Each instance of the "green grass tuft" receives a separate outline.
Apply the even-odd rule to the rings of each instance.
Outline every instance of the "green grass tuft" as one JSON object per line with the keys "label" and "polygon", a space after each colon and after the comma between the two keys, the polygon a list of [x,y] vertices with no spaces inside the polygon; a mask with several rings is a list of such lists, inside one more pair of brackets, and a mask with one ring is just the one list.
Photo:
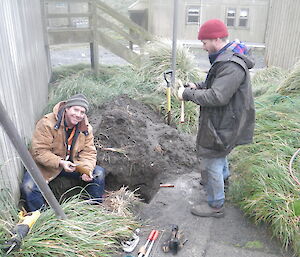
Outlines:
{"label": "green grass tuft", "polygon": [[[261,83],[260,88],[269,88],[262,94],[257,94],[255,99],[256,105],[256,124],[254,140],[253,144],[236,148],[231,155],[231,161],[233,173],[233,181],[230,193],[230,198],[241,207],[246,214],[251,217],[257,222],[264,222],[269,224],[275,237],[279,238],[285,247],[292,246],[296,254],[300,255],[299,238],[299,216],[295,216],[294,204],[299,198],[300,188],[291,177],[288,169],[290,159],[294,153],[299,148],[300,142],[299,134],[300,132],[300,114],[298,108],[300,101],[299,95],[295,95],[288,97],[278,94],[275,90],[281,82],[281,78],[285,78],[282,72],[277,68],[268,73],[268,68],[264,70],[254,79],[255,83]],[[300,177],[299,166],[299,158],[294,166],[297,176]]]}
{"label": "green grass tuft", "polygon": [[[132,213],[128,209],[133,200],[131,192],[130,194],[123,188],[114,200],[110,199],[115,205],[110,207],[116,207],[116,211],[108,211],[107,205],[91,205],[81,200],[77,196],[62,204],[62,208],[67,216],[67,220],[58,220],[51,208],[43,212],[28,234],[24,239],[20,250],[12,252],[11,256],[20,256],[24,257],[28,256],[75,256],[96,256],[103,257],[110,256],[119,251],[121,247],[120,242],[130,237],[133,230],[137,228],[138,224]],[[5,216],[1,215],[0,220],[0,246],[2,250],[5,240],[11,239],[10,231],[17,222],[17,215],[10,215],[7,212]],[[15,209],[10,209],[12,213],[16,213]],[[120,209],[123,209],[121,214]],[[119,201],[117,206],[116,202]]]}
{"label": "green grass tuft", "polygon": [[277,91],[279,93],[283,95],[289,96],[292,95],[298,95],[299,97],[300,91],[300,61],[298,61],[292,70],[286,78],[280,85]]}

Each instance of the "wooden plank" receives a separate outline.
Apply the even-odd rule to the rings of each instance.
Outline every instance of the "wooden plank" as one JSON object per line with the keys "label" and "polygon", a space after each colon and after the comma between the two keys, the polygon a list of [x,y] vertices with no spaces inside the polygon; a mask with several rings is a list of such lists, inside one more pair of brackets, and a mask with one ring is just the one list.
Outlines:
{"label": "wooden plank", "polygon": [[81,17],[91,17],[91,13],[49,13],[47,16],[47,18],[64,18]]}
{"label": "wooden plank", "polygon": [[95,8],[93,8],[95,3],[94,0],[93,1],[93,2],[89,4],[89,11],[92,12],[92,16],[90,20],[90,25],[92,29],[92,41],[90,44],[90,50],[91,62],[91,66],[96,76],[98,74],[99,66],[99,49],[96,35],[97,31],[97,12]]}
{"label": "wooden plank", "polygon": [[[36,120],[39,118],[48,100],[48,84],[50,77],[49,69],[50,69],[45,46],[42,23],[42,18],[40,0],[32,0],[30,1],[1,1],[0,15],[1,19],[1,38],[0,61],[1,65],[0,88],[0,99],[18,131],[24,144],[29,144]],[[0,128],[0,162],[1,166],[0,173],[0,189],[2,201],[7,192],[8,197],[7,199],[11,204],[15,204],[16,208],[19,198],[19,188],[22,178],[24,169],[20,159],[4,129]],[[10,196],[14,197],[11,200]]]}
{"label": "wooden plank", "polygon": [[123,30],[122,28],[111,22],[110,22],[99,15],[97,15],[98,20],[98,24],[99,26],[108,28],[116,32],[121,35],[126,39],[129,41],[133,42],[133,43],[138,45],[142,45],[146,42],[142,40],[140,40],[134,37],[128,33]]}
{"label": "wooden plank", "polygon": [[91,0],[65,0],[61,1],[57,0],[45,0],[46,3],[50,3],[57,2],[61,3],[62,2],[76,3],[80,2],[85,3],[89,3],[93,1]]}
{"label": "wooden plank", "polygon": [[130,63],[134,65],[139,65],[140,61],[140,56],[132,51],[126,47],[117,42],[110,37],[98,30],[97,37],[99,44],[101,45],[112,52],[113,53],[119,56]]}
{"label": "wooden plank", "polygon": [[117,12],[113,9],[101,1],[99,0],[94,0],[97,2],[95,3],[97,7],[112,17],[125,25],[135,32],[141,35],[145,41],[149,41],[152,39],[152,35],[147,31],[143,28],[132,21],[128,18],[124,16]]}
{"label": "wooden plank", "polygon": [[88,43],[92,42],[92,35],[91,30],[87,29],[88,30],[83,30],[76,29],[78,30],[59,29],[61,30],[48,30],[49,45],[61,44],[82,43]]}
{"label": "wooden plank", "polygon": [[82,28],[68,27],[65,27],[61,28],[48,28],[48,30],[47,31],[51,33],[62,32],[81,32],[85,33],[86,32],[91,32],[91,29],[89,28]]}

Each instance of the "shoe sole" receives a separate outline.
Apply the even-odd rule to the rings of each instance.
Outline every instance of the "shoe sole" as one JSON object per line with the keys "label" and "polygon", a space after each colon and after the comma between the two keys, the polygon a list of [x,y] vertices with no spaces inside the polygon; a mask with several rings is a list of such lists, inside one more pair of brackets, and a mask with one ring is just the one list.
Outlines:
{"label": "shoe sole", "polygon": [[196,216],[201,217],[205,217],[209,218],[207,217],[221,218],[225,216],[225,213],[224,212],[220,213],[199,213],[193,210],[191,210],[191,213]]}

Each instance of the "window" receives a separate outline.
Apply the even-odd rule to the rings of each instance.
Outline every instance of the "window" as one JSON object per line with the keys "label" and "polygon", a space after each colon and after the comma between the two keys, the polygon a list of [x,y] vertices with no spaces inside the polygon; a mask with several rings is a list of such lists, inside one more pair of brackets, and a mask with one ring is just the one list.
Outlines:
{"label": "window", "polygon": [[230,27],[234,27],[235,25],[236,13],[236,9],[234,8],[227,8],[226,21],[227,26]]}
{"label": "window", "polygon": [[187,8],[187,24],[199,24],[200,18],[200,7],[195,6],[191,6]]}
{"label": "window", "polygon": [[247,28],[248,28],[249,13],[249,9],[247,8],[227,8],[226,13],[226,24],[228,27]]}
{"label": "window", "polygon": [[248,25],[248,16],[249,10],[247,9],[241,9],[240,12],[239,23],[239,27],[247,27]]}

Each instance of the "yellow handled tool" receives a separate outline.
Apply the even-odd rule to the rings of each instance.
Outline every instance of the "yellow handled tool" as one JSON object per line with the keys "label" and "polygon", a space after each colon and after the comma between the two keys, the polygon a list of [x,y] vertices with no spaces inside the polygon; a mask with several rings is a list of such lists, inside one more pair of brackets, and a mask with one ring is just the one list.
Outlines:
{"label": "yellow handled tool", "polygon": [[22,210],[19,214],[20,222],[15,226],[12,232],[13,236],[12,237],[9,241],[5,243],[5,247],[4,250],[6,251],[6,255],[8,255],[11,251],[19,249],[25,236],[26,236],[31,228],[35,223],[40,216],[40,212],[38,209],[37,211],[26,213]]}
{"label": "yellow handled tool", "polygon": [[[171,80],[173,72],[174,71],[170,70],[165,72],[164,73],[164,78],[167,84],[166,92],[167,100],[167,124],[170,125],[171,119],[171,86],[170,88]],[[168,77],[169,75],[169,79]]]}

